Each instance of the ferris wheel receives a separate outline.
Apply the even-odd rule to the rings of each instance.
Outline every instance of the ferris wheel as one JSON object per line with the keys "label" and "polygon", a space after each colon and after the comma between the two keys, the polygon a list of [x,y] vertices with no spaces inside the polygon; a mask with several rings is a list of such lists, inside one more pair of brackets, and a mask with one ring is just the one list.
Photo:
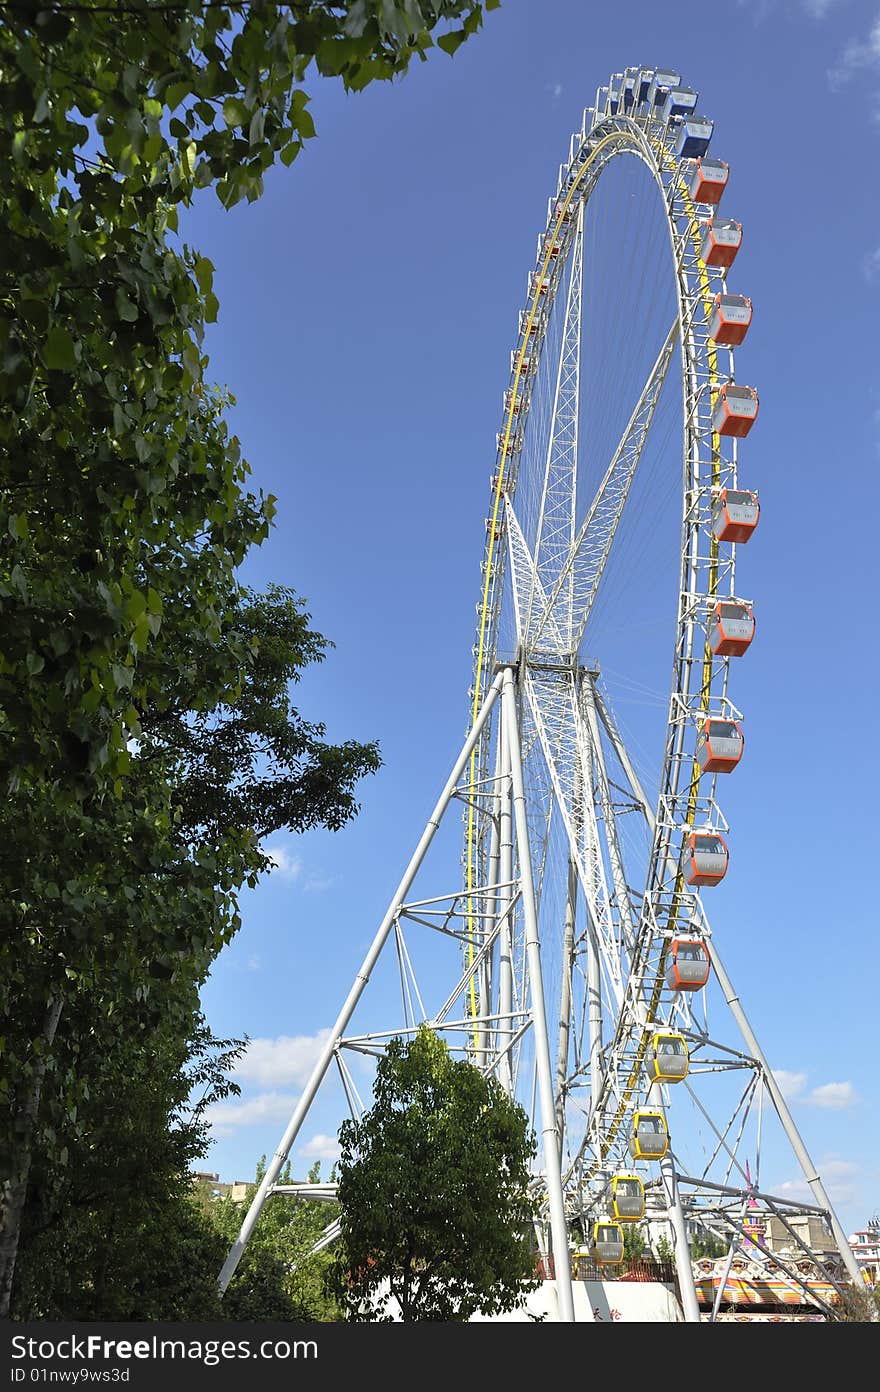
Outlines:
{"label": "ferris wheel", "polygon": [[[710,150],[714,125],[678,72],[633,66],[600,88],[558,171],[517,323],[491,480],[478,605],[468,735],[253,1202],[220,1279],[225,1290],[268,1194],[289,1191],[277,1178],[319,1089],[332,1074],[350,1110],[362,1108],[350,1054],[379,1054],[389,1039],[427,1023],[528,1107],[541,1140],[539,1245],[553,1259],[561,1319],[575,1319],[572,1251],[607,1275],[622,1260],[627,1227],[666,1223],[686,1320],[700,1320],[688,1236],[698,1229],[767,1255],[763,1237],[771,1220],[793,1233],[793,1214],[808,1212],[827,1223],[851,1278],[855,1259],[722,960],[723,932],[713,933],[707,909],[736,856],[736,836],[722,809],[724,786],[744,773],[746,719],[734,704],[736,673],[756,635],[756,605],[738,586],[736,560],[759,524],[757,476],[745,443],[759,414],[758,392],[734,367],[753,315],[750,299],[728,284],[744,234],[740,222],[719,212],[731,169]],[[443,816],[454,801],[463,804],[462,878],[454,889],[412,896]],[[773,1121],[803,1170],[812,1206],[763,1191],[760,1149]],[[399,982],[399,1010],[364,1014],[368,987],[385,971]]]}

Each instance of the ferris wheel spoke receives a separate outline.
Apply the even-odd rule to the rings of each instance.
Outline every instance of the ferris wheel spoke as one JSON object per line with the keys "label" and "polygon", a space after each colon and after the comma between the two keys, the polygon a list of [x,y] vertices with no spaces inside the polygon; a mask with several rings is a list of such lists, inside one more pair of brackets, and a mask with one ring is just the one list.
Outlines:
{"label": "ferris wheel spoke", "polygon": [[655,412],[679,335],[679,322],[676,318],[659,353],[595,496],[551,588],[546,604],[528,636],[531,644],[537,644],[548,623],[555,620],[555,629],[567,634],[570,641],[565,651],[577,652],[609,555],[630,488]]}
{"label": "ferris wheel spoke", "polygon": [[[538,731],[544,757],[568,840],[570,853],[576,865],[589,912],[592,916],[615,998],[619,1007],[623,997],[623,983],[613,914],[601,856],[592,795],[586,796],[586,788],[591,785],[589,737],[579,712],[572,673],[568,672],[537,672],[529,670],[526,674],[526,694],[531,714]],[[579,803],[581,819],[579,836],[574,807],[579,767],[585,794]]]}
{"label": "ferris wheel spoke", "polygon": [[[505,501],[505,526],[508,538],[508,545],[518,642],[521,648],[526,648],[527,617],[534,598],[543,606],[547,603],[545,592],[537,574],[533,557],[511,502],[508,497]],[[548,626],[548,640],[554,652],[563,651],[563,637],[553,618]]]}
{"label": "ferris wheel spoke", "polygon": [[[578,207],[576,226],[569,258],[570,274],[540,503],[534,545],[534,570],[535,580],[525,612],[524,633],[528,633],[533,611],[543,612],[545,601],[542,588],[551,585],[572,545],[575,527],[575,504],[577,496],[577,476],[583,262],[583,204]],[[569,585],[568,618],[562,604],[556,616],[564,648],[570,647],[570,616],[572,593]]]}
{"label": "ferris wheel spoke", "polygon": [[587,672],[581,686],[581,703],[591,739],[596,786],[601,811],[604,834],[614,889],[614,903],[620,926],[620,937],[631,959],[635,950],[636,928],[623,861],[606,765],[602,748],[594,691],[594,678]]}
{"label": "ferris wheel spoke", "polygon": [[592,697],[601,722],[606,732],[628,781],[638,809],[643,813],[649,831],[653,836],[654,828],[654,814],[650,803],[599,685],[593,681],[592,686]]}
{"label": "ferris wheel spoke", "polygon": [[[671,844],[667,834],[662,839],[662,847],[657,848],[658,832],[657,819],[604,695],[597,684],[593,684],[592,691],[596,711],[628,781],[637,806],[642,813],[654,848],[653,859],[660,862],[658,871],[653,879],[653,885],[659,887],[675,872]],[[642,901],[642,910],[634,956],[642,961],[650,950],[652,943],[658,932],[657,917],[660,907],[657,892],[652,896],[650,881]],[[708,935],[709,928],[701,898],[679,887],[680,908],[694,928]]]}

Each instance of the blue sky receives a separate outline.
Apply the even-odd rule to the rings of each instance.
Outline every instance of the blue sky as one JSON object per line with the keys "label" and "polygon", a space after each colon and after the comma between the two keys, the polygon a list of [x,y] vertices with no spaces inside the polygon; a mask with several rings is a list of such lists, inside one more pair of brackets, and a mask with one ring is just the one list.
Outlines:
{"label": "blue sky", "polygon": [[[182,234],[215,263],[220,315],[208,338],[212,375],[238,397],[232,420],[259,487],[278,495],[277,527],[243,573],[250,584],[287,583],[306,598],[315,626],[335,643],[324,664],[307,672],[294,697],[307,716],[325,721],[329,738],[379,739],[384,767],[362,786],[362,814],[343,832],[271,837],[279,868],[243,900],[243,930],[217,961],[202,998],[214,1031],[254,1041],[239,1075],[243,1097],[218,1109],[208,1165],[225,1179],[250,1178],[260,1153],[273,1152],[326,1029],[333,1021],[463,739],[489,485],[519,307],[559,164],[598,86],[629,64],[672,65],[701,93],[700,108],[717,122],[712,150],[732,167],[722,211],[743,221],[746,237],[729,287],[752,297],[755,322],[737,360],[738,379],[759,387],[762,413],[741,460],[740,480],[761,492],[762,524],[740,563],[740,591],[755,600],[759,635],[732,679],[731,697],[747,716],[747,757],[724,789],[724,810],[736,833],[731,871],[708,905],[718,944],[772,1065],[784,1074],[797,1121],[849,1232],[880,1208],[876,1003],[875,804],[876,594],[880,412],[875,323],[880,309],[880,5],[874,0],[746,0],[720,11],[704,4],[587,6],[580,0],[507,0],[451,61],[439,51],[400,83],[348,97],[335,82],[311,81],[317,136],[293,167],[270,173],[262,202],[226,213],[206,197],[192,211]],[[341,1111],[334,1091],[311,1115],[292,1152],[295,1172],[329,1156]],[[609,606],[607,634],[646,620],[632,583]],[[799,1183],[795,1162],[784,1156],[763,1175],[773,1193]],[[651,725],[635,703],[623,715],[651,758]],[[643,682],[666,700],[669,658]],[[457,881],[457,842],[449,836],[445,889]],[[671,529],[668,562],[674,571],[678,533]]]}

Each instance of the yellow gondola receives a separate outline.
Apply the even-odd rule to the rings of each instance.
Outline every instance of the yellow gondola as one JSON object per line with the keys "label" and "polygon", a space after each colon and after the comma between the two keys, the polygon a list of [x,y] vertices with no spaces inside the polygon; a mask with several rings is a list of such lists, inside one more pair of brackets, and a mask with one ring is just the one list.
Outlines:
{"label": "yellow gondola", "polygon": [[637,1221],[643,1218],[645,1213],[645,1191],[641,1178],[634,1173],[622,1172],[613,1176],[610,1182],[609,1201],[609,1216],[618,1221]]}
{"label": "yellow gondola", "polygon": [[688,1048],[683,1035],[674,1031],[665,1031],[653,1034],[651,1046],[646,1057],[648,1074],[652,1082],[660,1082],[671,1083],[680,1081],[687,1076],[689,1064]]}
{"label": "yellow gondola", "polygon": [[623,1261],[624,1251],[624,1243],[623,1230],[617,1222],[599,1221],[594,1223],[591,1247],[591,1255],[597,1263],[613,1265],[619,1264]]}
{"label": "yellow gondola", "polygon": [[659,1109],[647,1108],[639,1108],[634,1114],[632,1131],[629,1144],[633,1159],[657,1160],[663,1158],[667,1152],[669,1140],[667,1127],[663,1113]]}

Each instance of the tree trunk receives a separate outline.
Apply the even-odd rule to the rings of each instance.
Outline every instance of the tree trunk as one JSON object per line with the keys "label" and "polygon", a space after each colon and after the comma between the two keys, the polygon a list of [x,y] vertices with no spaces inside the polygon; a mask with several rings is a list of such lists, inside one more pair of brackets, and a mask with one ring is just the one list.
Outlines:
{"label": "tree trunk", "polygon": [[32,1155],[33,1136],[40,1103],[49,1050],[54,1040],[62,1008],[62,999],[49,1001],[46,1013],[41,1037],[45,1046],[35,1065],[30,1088],[21,1111],[21,1124],[17,1164],[14,1171],[3,1183],[0,1198],[0,1319],[9,1319],[13,1279],[25,1206]]}

